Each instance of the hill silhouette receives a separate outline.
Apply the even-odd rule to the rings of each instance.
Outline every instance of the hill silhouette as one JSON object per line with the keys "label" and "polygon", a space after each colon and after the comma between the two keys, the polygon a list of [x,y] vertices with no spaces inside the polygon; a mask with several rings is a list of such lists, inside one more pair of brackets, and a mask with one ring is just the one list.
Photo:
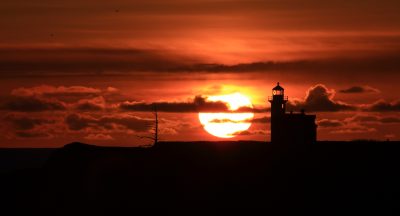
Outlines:
{"label": "hill silhouette", "polygon": [[398,169],[400,162],[400,142],[319,142],[314,145],[289,149],[263,142],[240,141],[236,142],[161,142],[150,148],[102,147],[78,143],[72,143],[53,151],[42,168],[19,170],[2,174],[3,197],[7,198],[4,206],[15,211],[37,212],[43,215],[69,215],[73,214],[106,215],[113,215],[124,212],[132,214],[141,211],[171,210],[181,212],[188,208],[204,211],[212,209],[248,209],[244,212],[260,210],[266,213],[290,214],[299,213],[334,215],[372,213],[383,215],[396,214],[400,199],[400,176]]}

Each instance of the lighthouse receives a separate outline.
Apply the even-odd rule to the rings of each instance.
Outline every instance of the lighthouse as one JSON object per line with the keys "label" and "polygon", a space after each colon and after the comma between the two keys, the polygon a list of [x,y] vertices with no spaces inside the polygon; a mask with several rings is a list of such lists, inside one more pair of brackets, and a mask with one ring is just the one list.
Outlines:
{"label": "lighthouse", "polygon": [[277,85],[272,90],[272,96],[268,96],[268,100],[271,104],[271,142],[274,144],[278,144],[282,145],[286,144],[293,145],[298,145],[311,144],[316,142],[316,137],[317,135],[316,130],[317,126],[315,123],[316,115],[306,115],[303,109],[298,113],[294,113],[292,110],[290,113],[286,113],[286,105],[288,101],[288,97],[284,95],[284,89],[278,81]]}
{"label": "lighthouse", "polygon": [[272,97],[269,97],[269,101],[271,104],[271,142],[276,143],[279,139],[279,137],[283,136],[282,131],[283,133],[282,126],[283,120],[286,110],[286,104],[288,100],[288,99],[287,95],[285,98],[284,93],[284,88],[281,87],[279,82],[278,82],[276,88],[275,86],[272,90]]}

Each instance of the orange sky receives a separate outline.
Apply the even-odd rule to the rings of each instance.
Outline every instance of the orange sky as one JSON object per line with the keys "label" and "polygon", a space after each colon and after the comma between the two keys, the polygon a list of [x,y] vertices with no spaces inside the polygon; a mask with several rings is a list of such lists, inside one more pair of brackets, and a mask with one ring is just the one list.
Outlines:
{"label": "orange sky", "polygon": [[[125,0],[107,1],[53,1],[28,2],[17,0],[4,3],[0,9],[0,116],[1,126],[0,147],[56,147],[72,141],[79,141],[107,145],[135,145],[149,141],[136,139],[135,134],[146,134],[148,129],[140,127],[152,118],[150,112],[121,109],[121,105],[125,103],[186,103],[190,105],[196,96],[204,97],[227,93],[240,92],[249,96],[255,107],[266,112],[256,112],[257,119],[247,133],[233,139],[269,140],[268,105],[265,99],[271,94],[270,90],[279,80],[285,88],[294,108],[308,107],[309,112],[316,113],[319,124],[318,140],[382,139],[398,140],[400,136],[399,102],[400,58],[400,17],[398,0],[368,1],[266,0],[170,0],[129,1]],[[181,111],[178,104],[175,112],[160,112],[163,130],[161,138],[165,140],[220,140],[203,131],[195,112]]]}

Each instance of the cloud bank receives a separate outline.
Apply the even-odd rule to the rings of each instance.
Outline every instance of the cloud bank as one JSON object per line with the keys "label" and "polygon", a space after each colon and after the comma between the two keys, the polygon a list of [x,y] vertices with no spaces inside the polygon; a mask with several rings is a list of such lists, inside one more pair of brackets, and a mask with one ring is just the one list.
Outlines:
{"label": "cloud bank", "polygon": [[293,101],[289,101],[287,105],[287,110],[296,110],[305,109],[306,111],[317,112],[334,112],[346,110],[355,110],[356,108],[355,106],[348,104],[344,102],[334,100],[335,92],[333,89],[328,89],[325,85],[321,84],[317,84],[309,89],[306,94],[305,99],[301,101],[297,100]]}

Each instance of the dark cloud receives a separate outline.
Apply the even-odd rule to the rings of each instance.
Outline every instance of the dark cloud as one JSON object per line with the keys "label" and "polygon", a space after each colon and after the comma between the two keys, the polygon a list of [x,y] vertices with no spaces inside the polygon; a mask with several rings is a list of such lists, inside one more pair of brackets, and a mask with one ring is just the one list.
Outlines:
{"label": "dark cloud", "polygon": [[340,127],[340,129],[332,131],[331,133],[344,134],[351,134],[368,133],[373,133],[377,131],[376,128],[370,127],[368,127],[364,125],[355,124],[351,124],[349,125],[345,125],[344,127]]}
{"label": "dark cloud", "polygon": [[343,120],[331,119],[323,119],[318,121],[317,123],[320,129],[327,129],[331,132],[329,133],[348,134],[356,134],[373,133],[377,131],[373,126],[373,125],[367,123],[377,123],[381,119],[375,116],[361,115],[356,115],[354,116]]}
{"label": "dark cloud", "polygon": [[45,99],[33,97],[14,97],[5,101],[0,105],[0,109],[9,111],[28,112],[54,111],[60,110],[64,110],[66,109],[66,105],[62,102],[61,102],[54,100]]}
{"label": "dark cloud", "polygon": [[[77,76],[85,74],[100,75],[104,72],[130,72],[135,71],[139,72],[148,71],[182,71],[187,69],[189,64],[195,62],[189,58],[171,53],[171,51],[150,49],[149,50],[139,49],[127,49],[123,48],[119,49],[107,48],[60,48],[54,49],[50,48],[26,49],[17,48],[13,49],[2,48],[0,51],[0,68],[1,76],[40,76],[44,75],[49,76],[68,76],[70,75]],[[8,72],[13,71],[13,73]]]}
{"label": "dark cloud", "polygon": [[241,131],[233,133],[232,135],[239,136],[243,136],[260,135],[266,135],[270,134],[270,131],[258,130],[244,130],[246,131]]}
{"label": "dark cloud", "polygon": [[81,111],[99,111],[105,109],[106,104],[105,99],[101,96],[90,99],[83,99],[78,102],[75,106],[75,109]]}
{"label": "dark cloud", "polygon": [[162,135],[173,135],[178,134],[178,131],[176,129],[169,127],[163,127],[159,129],[159,134]]}
{"label": "dark cloud", "polygon": [[307,92],[304,101],[290,101],[287,106],[287,110],[296,110],[305,109],[306,111],[327,112],[334,112],[344,110],[355,110],[357,107],[350,105],[343,102],[337,101],[334,100],[335,92],[334,90],[329,90],[325,85],[321,84],[317,84],[317,85],[310,88]]}
{"label": "dark cloud", "polygon": [[111,101],[123,101],[128,99],[120,94],[119,90],[113,87],[109,87],[102,89],[84,86],[60,86],[44,85],[40,85],[41,86],[15,88],[11,92],[11,96],[22,97],[32,97],[39,98],[52,99],[60,101],[67,103],[76,103],[77,101],[88,100],[93,100],[100,97],[106,98]]}
{"label": "dark cloud", "polygon": [[78,131],[89,128],[97,130],[98,129],[110,131],[122,129],[126,129],[138,132],[143,132],[147,131],[151,128],[153,124],[153,120],[144,119],[134,116],[127,115],[119,116],[104,116],[97,118],[91,116],[75,114],[70,114],[65,118],[65,122],[70,130],[74,131]]}
{"label": "dark cloud", "polygon": [[251,123],[270,123],[270,117],[265,116],[265,117],[249,119],[245,120],[241,120],[237,121],[230,119],[214,119],[209,123]]}
{"label": "dark cloud", "polygon": [[391,102],[388,102],[384,100],[379,100],[372,104],[363,107],[365,111],[380,112],[398,111],[400,111],[400,100],[395,101]]}
{"label": "dark cloud", "polygon": [[64,133],[62,125],[60,121],[62,113],[58,113],[54,115],[47,115],[40,113],[24,113],[16,112],[14,113],[8,113],[1,119],[2,123],[0,129],[1,135],[9,139],[22,138],[42,138],[47,139],[55,137],[59,133]]}
{"label": "dark cloud", "polygon": [[369,86],[355,86],[345,89],[340,90],[341,93],[377,93],[381,92],[377,89],[373,88]]}
{"label": "dark cloud", "polygon": [[49,133],[44,132],[32,131],[17,131],[15,134],[16,137],[21,138],[46,138],[48,139],[53,137],[53,135]]}
{"label": "dark cloud", "polygon": [[214,119],[209,122],[211,123],[247,123],[251,121],[249,120],[240,120],[224,119]]}
{"label": "dark cloud", "polygon": [[73,109],[79,111],[100,111],[106,109],[106,100],[110,101],[110,105],[117,104],[130,98],[121,95],[118,89],[111,87],[104,89],[100,89],[82,86],[58,86],[42,85],[28,88],[23,87],[21,88],[13,89],[10,96],[1,99],[2,103],[0,106],[3,110],[26,112],[36,112],[56,110],[62,110]]}
{"label": "dark cloud", "polygon": [[125,102],[120,104],[120,108],[123,110],[132,111],[150,111],[150,112],[154,111],[155,107],[158,111],[163,112],[229,112],[228,107],[225,103],[217,101],[218,102],[211,102],[206,100],[207,98],[200,96],[196,96],[192,101],[188,102],[157,102],[153,103],[135,102]]}
{"label": "dark cloud", "polygon": [[248,135],[252,135],[254,134],[249,131],[247,129],[246,131],[242,131],[236,132],[233,134],[231,134],[236,136],[237,135],[244,135],[244,136]]}
{"label": "dark cloud", "polygon": [[363,114],[361,115],[356,115],[352,117],[345,119],[346,122],[352,122],[371,123],[376,123],[389,124],[393,124],[400,123],[400,118],[396,116],[381,116],[373,115]]}
{"label": "dark cloud", "polygon": [[391,53],[385,53],[385,54],[366,57],[354,58],[337,58],[333,57],[325,60],[312,59],[304,60],[280,61],[266,61],[236,64],[232,65],[218,64],[197,64],[183,70],[181,71],[194,71],[217,72],[236,72],[240,73],[244,72],[287,71],[293,71],[312,74],[318,74],[322,72],[335,72],[335,74],[345,74],[349,75],[348,71],[359,75],[360,72],[380,71],[395,73],[395,68],[400,68],[398,52]]}
{"label": "dark cloud", "polygon": [[379,117],[372,115],[356,115],[352,117],[345,120],[352,122],[375,122],[379,121]]}
{"label": "dark cloud", "polygon": [[400,118],[398,117],[384,117],[379,120],[383,123],[400,123]]}
{"label": "dark cloud", "polygon": [[317,125],[320,127],[340,127],[344,125],[344,123],[343,122],[338,120],[322,119],[317,122]]}
{"label": "dark cloud", "polygon": [[265,113],[270,111],[270,108],[268,107],[240,107],[234,112],[239,112],[246,113],[244,112],[260,113]]}
{"label": "dark cloud", "polygon": [[176,113],[183,112],[228,112],[243,113],[248,112],[259,113],[263,113],[269,111],[269,108],[262,108],[240,107],[236,111],[229,110],[228,106],[225,102],[219,101],[208,101],[206,97],[200,96],[195,96],[193,100],[188,102],[156,102],[152,103],[136,102],[131,102],[127,101],[122,103],[119,105],[120,109],[127,111],[153,112],[156,106],[157,111],[164,112],[178,112]]}
{"label": "dark cloud", "polygon": [[180,55],[175,52],[165,49],[137,49],[115,48],[69,47],[62,48],[0,48],[0,76],[7,77],[50,76],[70,76],[93,75],[97,76],[124,75],[135,74],[145,72],[174,72],[178,73],[197,72],[219,73],[224,72],[232,73],[253,72],[293,72],[297,73],[318,75],[327,72],[335,72],[335,75],[357,76],[364,75],[376,75],[376,71],[383,71],[388,74],[396,74],[400,67],[399,51],[391,51],[383,52],[372,55],[356,58],[340,58],[332,57],[325,60],[316,59],[312,57],[287,61],[280,61],[267,59],[248,63],[232,64],[211,64],[201,57],[185,55]]}
{"label": "dark cloud", "polygon": [[4,120],[13,124],[14,128],[17,130],[29,130],[33,129],[37,126],[39,126],[45,124],[51,124],[55,123],[55,120],[48,119],[42,118],[33,117],[17,115],[10,114],[5,117]]}
{"label": "dark cloud", "polygon": [[104,106],[102,106],[98,104],[87,102],[83,102],[85,103],[81,103],[77,105],[76,104],[76,109],[80,111],[99,111],[104,109]]}
{"label": "dark cloud", "polygon": [[209,122],[211,123],[242,123],[246,121],[237,121],[229,119],[214,119]]}
{"label": "dark cloud", "polygon": [[317,122],[318,128],[323,130],[327,130],[331,133],[336,134],[368,134],[378,132],[378,128],[383,127],[378,125],[386,124],[385,125],[386,128],[389,124],[400,124],[400,118],[396,116],[384,116],[371,114],[361,113],[341,120],[335,119],[322,119]]}
{"label": "dark cloud", "polygon": [[98,120],[98,125],[99,125],[105,128],[112,128],[116,129],[114,125],[118,125],[122,126],[127,129],[135,131],[140,132],[148,131],[153,125],[153,120],[145,119],[134,116],[106,116],[99,119]]}
{"label": "dark cloud", "polygon": [[266,116],[264,117],[259,118],[255,118],[251,121],[254,123],[270,123],[271,119],[270,117]]}
{"label": "dark cloud", "polygon": [[400,124],[400,118],[396,116],[386,116],[376,115],[363,113],[361,114],[357,114],[351,117],[342,120],[332,119],[324,119],[317,121],[318,127],[320,129],[327,129],[330,133],[347,134],[366,134],[378,132],[379,125],[386,124]]}
{"label": "dark cloud", "polygon": [[90,140],[100,140],[102,141],[107,140],[111,140],[114,138],[110,135],[108,134],[104,134],[101,133],[97,134],[89,134],[83,138]]}
{"label": "dark cloud", "polygon": [[88,127],[91,122],[96,122],[96,120],[92,118],[84,117],[81,116],[77,114],[70,114],[65,118],[65,122],[70,130],[78,131]]}
{"label": "dark cloud", "polygon": [[23,87],[12,90],[11,94],[17,96],[43,96],[55,97],[68,96],[77,96],[82,97],[87,95],[92,96],[100,94],[102,91],[99,89],[89,87],[81,86],[60,86],[40,85],[42,86],[37,86],[29,88],[27,88]]}

